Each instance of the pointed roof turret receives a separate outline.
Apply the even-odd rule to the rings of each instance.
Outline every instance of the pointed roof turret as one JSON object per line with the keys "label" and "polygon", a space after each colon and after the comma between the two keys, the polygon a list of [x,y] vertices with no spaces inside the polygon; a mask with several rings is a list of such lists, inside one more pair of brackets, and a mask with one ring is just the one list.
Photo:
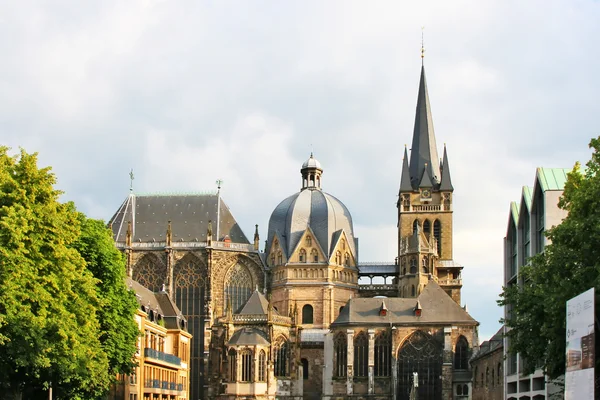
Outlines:
{"label": "pointed roof turret", "polygon": [[428,168],[427,170],[428,163],[425,163],[425,168],[424,168],[422,176],[419,183],[419,188],[432,188],[433,184],[431,178],[430,179]]}
{"label": "pointed roof turret", "polygon": [[406,192],[413,191],[410,175],[408,160],[409,161],[406,144],[405,146],[404,153],[402,170],[401,175],[400,192]]}
{"label": "pointed roof turret", "polygon": [[444,151],[442,167],[441,176],[441,181],[439,191],[453,191],[453,188],[450,175],[450,172],[446,147],[444,144]]}
{"label": "pointed roof turret", "polygon": [[438,160],[439,160],[436,144],[431,111],[426,82],[424,67],[422,65],[417,103],[410,162],[410,175],[413,189],[417,189],[420,183],[420,180],[423,175],[423,171],[427,168],[428,174],[432,179],[434,184],[439,184],[441,176]]}

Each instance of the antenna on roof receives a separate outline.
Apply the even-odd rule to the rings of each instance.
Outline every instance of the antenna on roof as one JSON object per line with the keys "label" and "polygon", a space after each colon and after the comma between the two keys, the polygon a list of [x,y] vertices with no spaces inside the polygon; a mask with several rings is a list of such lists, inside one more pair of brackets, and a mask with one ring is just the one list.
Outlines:
{"label": "antenna on roof", "polygon": [[424,45],[424,31],[425,27],[423,26],[421,27],[422,31],[422,35],[421,48],[421,52],[422,64],[423,66],[423,61],[425,52]]}
{"label": "antenna on roof", "polygon": [[129,174],[130,180],[130,190],[132,193],[133,189],[133,182],[135,178],[134,177],[133,169],[131,169]]}

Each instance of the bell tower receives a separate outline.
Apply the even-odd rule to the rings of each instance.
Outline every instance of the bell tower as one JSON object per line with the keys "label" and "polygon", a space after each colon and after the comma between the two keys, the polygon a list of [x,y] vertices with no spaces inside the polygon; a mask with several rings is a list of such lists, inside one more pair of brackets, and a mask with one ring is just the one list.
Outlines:
{"label": "bell tower", "polygon": [[424,66],[422,66],[419,87],[414,128],[409,160],[408,151],[405,145],[398,202],[398,258],[399,274],[397,278],[399,297],[417,297],[429,280],[434,280],[459,304],[462,285],[461,274],[462,266],[453,261],[452,242],[453,236],[452,195],[454,190],[451,180],[446,146],[444,145],[443,159],[439,160],[433,125],[432,113],[428,95]]}

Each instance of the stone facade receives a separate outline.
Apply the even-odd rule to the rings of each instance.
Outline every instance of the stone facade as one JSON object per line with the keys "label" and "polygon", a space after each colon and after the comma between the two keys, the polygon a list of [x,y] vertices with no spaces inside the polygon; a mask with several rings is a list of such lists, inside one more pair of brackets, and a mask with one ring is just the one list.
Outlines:
{"label": "stone facade", "polygon": [[479,351],[475,354],[471,360],[471,365],[473,372],[472,395],[472,400],[502,400],[504,395],[504,373],[503,369],[504,361],[502,327],[501,330],[488,341],[484,341],[481,345]]}

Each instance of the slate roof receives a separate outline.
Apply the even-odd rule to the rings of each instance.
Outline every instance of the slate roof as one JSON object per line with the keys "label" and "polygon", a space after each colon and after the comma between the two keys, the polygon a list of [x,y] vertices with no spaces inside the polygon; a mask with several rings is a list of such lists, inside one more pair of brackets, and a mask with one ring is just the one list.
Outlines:
{"label": "slate roof", "polygon": [[[332,323],[332,327],[355,325],[378,325],[387,326],[391,324],[413,326],[417,325],[448,324],[479,325],[477,321],[472,318],[464,309],[448,296],[446,292],[434,281],[429,281],[422,293],[416,298],[358,298],[350,299],[345,305],[337,319]],[[420,317],[415,316],[414,312],[417,302],[421,305],[422,312]],[[385,302],[387,312],[385,316],[380,316],[380,310]]]}
{"label": "slate roof", "polygon": [[[412,186],[409,168],[408,160],[409,160],[406,146],[405,145],[401,175],[400,189],[400,193],[405,192],[409,192],[414,190]],[[399,203],[401,200],[399,198]]]}
{"label": "slate roof", "polygon": [[252,346],[257,345],[268,346],[269,342],[266,338],[264,333],[258,329],[245,327],[235,332],[232,336],[228,343],[228,346]]}
{"label": "slate roof", "polygon": [[130,278],[126,278],[126,286],[135,291],[138,303],[149,311],[151,310],[161,315],[165,323],[165,327],[168,329],[181,329],[180,321],[186,321],[181,312],[168,294],[164,291],[158,292],[154,292],[146,288],[136,281]]}
{"label": "slate roof", "polygon": [[454,189],[451,180],[450,171],[447,153],[446,147],[444,144],[444,151],[441,175],[441,180],[439,190],[442,191],[453,191]]}
{"label": "slate roof", "polygon": [[[238,314],[259,314],[263,315],[268,313],[268,301],[264,295],[257,290],[255,290],[242,308]],[[278,313],[274,308],[272,313]]]}
{"label": "slate roof", "polygon": [[479,359],[498,350],[503,350],[503,333],[504,327],[501,327],[496,334],[495,334],[488,340],[480,344],[478,352],[471,357],[471,362],[475,360]]}
{"label": "slate roof", "polygon": [[132,242],[142,242],[165,241],[169,221],[171,221],[172,231],[172,240],[190,242],[194,241],[205,242],[208,226],[208,221],[212,221],[214,239],[219,240],[228,235],[233,243],[249,244],[248,240],[222,198],[220,202],[219,223],[219,238],[216,237],[217,231],[217,204],[219,203],[217,194],[151,195],[137,195],[132,193],[125,200],[114,215],[109,221],[109,226],[113,232],[115,242],[125,242],[128,223],[131,220],[133,235]]}

